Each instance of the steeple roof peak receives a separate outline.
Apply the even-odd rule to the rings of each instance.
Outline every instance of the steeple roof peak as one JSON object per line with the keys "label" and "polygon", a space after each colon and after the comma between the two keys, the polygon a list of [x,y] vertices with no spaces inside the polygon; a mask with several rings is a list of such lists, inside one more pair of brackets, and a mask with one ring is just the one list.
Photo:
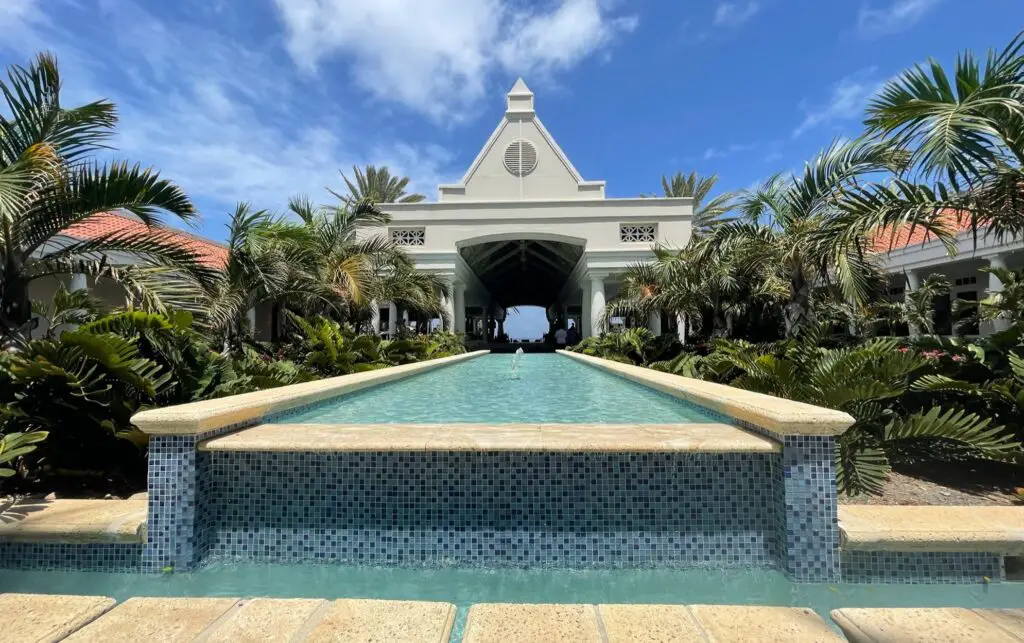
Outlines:
{"label": "steeple roof peak", "polygon": [[508,96],[523,96],[528,95],[532,96],[533,92],[527,86],[522,77],[519,77],[508,93]]}
{"label": "steeple roof peak", "polygon": [[506,114],[532,115],[534,112],[534,94],[527,86],[520,76],[507,94],[507,107]]}

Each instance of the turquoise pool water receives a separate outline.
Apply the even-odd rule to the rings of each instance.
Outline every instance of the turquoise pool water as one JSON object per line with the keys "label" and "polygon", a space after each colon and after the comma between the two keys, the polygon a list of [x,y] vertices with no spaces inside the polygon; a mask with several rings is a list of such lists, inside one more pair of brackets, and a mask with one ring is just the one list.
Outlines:
{"label": "turquoise pool water", "polygon": [[271,421],[281,423],[475,423],[501,424],[538,423],[652,424],[710,422],[716,421],[668,395],[557,354],[522,355],[518,372],[512,370],[512,355],[486,355],[330,400],[296,414],[290,414]]}
{"label": "turquoise pool water", "polygon": [[1021,607],[1024,603],[1024,583],[1006,583],[987,585],[864,585],[792,584],[779,572],[768,570],[505,570],[364,568],[321,565],[245,565],[216,563],[195,573],[163,575],[74,572],[3,571],[0,575],[0,592],[108,595],[120,600],[135,596],[198,596],[364,598],[447,601],[459,606],[457,633],[462,628],[468,607],[473,603],[490,602],[755,604],[810,607],[827,619],[830,610],[840,607],[958,606],[963,607]]}

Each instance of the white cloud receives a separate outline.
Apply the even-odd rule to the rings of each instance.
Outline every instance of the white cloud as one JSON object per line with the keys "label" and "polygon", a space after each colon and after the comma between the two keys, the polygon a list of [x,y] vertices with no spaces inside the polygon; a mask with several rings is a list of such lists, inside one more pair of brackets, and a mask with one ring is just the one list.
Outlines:
{"label": "white cloud", "polygon": [[[410,176],[415,190],[431,195],[437,182],[451,178],[445,171],[451,159],[442,148],[430,145],[417,146],[387,134],[368,132],[356,115],[346,112],[326,86],[297,77],[286,56],[281,63],[268,51],[254,48],[224,32],[190,22],[164,22],[128,0],[77,0],[66,4],[71,15],[61,17],[62,25],[20,20],[12,39],[5,38],[0,47],[26,62],[35,50],[50,49],[57,52],[65,85],[64,96],[69,105],[105,96],[116,103],[121,117],[111,156],[151,165],[182,186],[204,211],[204,233],[217,239],[223,236],[222,222],[236,201],[251,201],[255,206],[281,210],[290,196],[304,192],[316,201],[329,199],[324,186],[340,187],[339,168],[348,172],[353,164],[388,164],[393,172]],[[100,42],[75,28],[76,11],[87,12],[112,39]]]}
{"label": "white cloud", "polygon": [[876,68],[869,68],[844,77],[831,87],[828,99],[822,103],[810,106],[805,103],[801,105],[805,114],[803,121],[793,130],[792,137],[796,139],[811,129],[861,117],[869,100],[884,83],[875,76]]}
{"label": "white cloud", "polygon": [[752,19],[758,12],[760,8],[759,3],[755,1],[750,1],[743,5],[730,2],[726,2],[718,5],[714,13],[713,24],[718,27],[736,27]]}
{"label": "white cloud", "polygon": [[275,0],[287,33],[287,48],[297,65],[308,72],[316,72],[321,64],[342,55],[358,85],[380,99],[399,102],[436,119],[461,117],[484,93],[489,73],[500,71],[544,74],[570,67],[608,45],[618,35],[635,29],[636,17],[612,14],[607,0],[563,0],[551,11],[528,10],[513,0],[419,0],[412,2],[369,0]]}
{"label": "white cloud", "polygon": [[942,0],[894,0],[887,7],[877,8],[862,7],[858,14],[857,29],[859,34],[865,37],[873,38],[900,32],[910,28],[923,18],[930,10]]}

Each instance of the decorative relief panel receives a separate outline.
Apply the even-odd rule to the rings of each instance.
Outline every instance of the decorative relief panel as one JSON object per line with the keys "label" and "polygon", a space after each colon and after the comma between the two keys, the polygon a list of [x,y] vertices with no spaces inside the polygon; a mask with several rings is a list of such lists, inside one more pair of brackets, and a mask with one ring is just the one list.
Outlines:
{"label": "decorative relief panel", "polygon": [[425,243],[425,228],[390,228],[390,235],[391,241],[397,245],[404,246],[423,246]]}
{"label": "decorative relief panel", "polygon": [[620,241],[624,243],[655,243],[657,236],[657,224],[620,224]]}

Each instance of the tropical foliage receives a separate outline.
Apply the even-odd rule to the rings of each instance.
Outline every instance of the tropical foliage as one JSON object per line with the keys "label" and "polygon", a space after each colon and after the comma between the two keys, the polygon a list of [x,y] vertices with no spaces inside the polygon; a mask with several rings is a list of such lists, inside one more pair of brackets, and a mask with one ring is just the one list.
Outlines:
{"label": "tropical foliage", "polygon": [[354,183],[342,173],[342,178],[348,190],[348,195],[342,195],[331,191],[336,196],[348,205],[353,206],[360,203],[412,203],[424,201],[425,196],[417,193],[410,194],[405,191],[411,179],[391,175],[389,168],[385,166],[379,168],[373,165],[368,165],[363,169],[353,165]]}
{"label": "tropical foliage", "polygon": [[[181,302],[183,293],[162,277],[169,272],[191,272],[198,281],[207,274],[190,251],[170,241],[170,235],[158,228],[165,214],[185,221],[195,218],[193,206],[182,190],[153,171],[124,161],[102,164],[91,160],[91,154],[108,142],[118,119],[114,105],[103,100],[76,107],[65,107],[60,100],[61,80],[55,58],[42,53],[27,67],[9,66],[7,81],[0,80],[0,91],[6,104],[6,114],[0,112],[0,316],[0,332],[7,334],[22,331],[32,318],[28,284],[41,278],[73,272],[120,281],[134,300],[158,310]],[[154,229],[146,236],[113,232],[82,241],[60,236],[61,232],[95,214],[119,210],[127,212]],[[138,257],[138,265],[128,269],[112,266],[105,257],[112,252],[129,253]]]}

